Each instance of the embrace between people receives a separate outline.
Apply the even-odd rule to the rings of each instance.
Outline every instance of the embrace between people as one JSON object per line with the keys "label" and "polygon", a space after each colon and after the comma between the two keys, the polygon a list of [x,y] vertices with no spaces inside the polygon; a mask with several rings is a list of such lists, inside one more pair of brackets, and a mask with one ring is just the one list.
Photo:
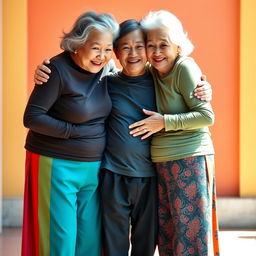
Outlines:
{"label": "embrace between people", "polygon": [[[63,52],[39,65],[35,73],[35,87],[29,99],[24,115],[24,124],[29,130],[26,141],[26,170],[22,246],[22,256],[102,256],[127,256],[130,248],[131,256],[153,256],[157,244],[160,256],[206,256],[219,255],[215,187],[214,162],[214,150],[208,126],[214,124],[214,114],[210,102],[212,95],[211,86],[205,81],[200,69],[193,58],[189,57],[194,48],[177,17],[168,11],[152,11],[139,22],[133,19],[127,20],[118,25],[112,15],[86,12],[79,16],[70,32],[64,34],[60,44]],[[116,68],[112,59],[114,52],[123,69]]]}

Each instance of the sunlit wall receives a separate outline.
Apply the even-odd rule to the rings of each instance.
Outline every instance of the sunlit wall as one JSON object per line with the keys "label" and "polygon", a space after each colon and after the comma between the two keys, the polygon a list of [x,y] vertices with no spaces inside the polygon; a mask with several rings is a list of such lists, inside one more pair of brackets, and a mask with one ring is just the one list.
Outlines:
{"label": "sunlit wall", "polygon": [[[252,98],[255,93],[255,77],[253,77],[253,63],[255,65],[256,50],[252,47],[256,40],[251,34],[255,27],[255,22],[250,22],[256,5],[254,0],[219,0],[211,1],[199,0],[195,1],[179,0],[149,2],[145,0],[135,2],[127,0],[122,1],[112,0],[100,2],[89,0],[85,1],[79,0],[68,1],[58,0],[53,1],[47,0],[3,0],[3,79],[3,191],[4,197],[22,196],[24,179],[24,143],[26,131],[22,126],[22,116],[27,97],[33,87],[33,73],[35,68],[44,58],[59,54],[59,40],[63,30],[68,31],[78,15],[85,11],[90,10],[113,13],[119,22],[129,18],[141,18],[151,10],[166,9],[173,12],[180,18],[192,41],[196,47],[193,56],[199,64],[212,85],[214,99],[212,103],[216,114],[216,123],[211,129],[216,151],[216,165],[217,189],[219,196],[256,195],[256,173],[253,168],[253,159],[256,155],[255,136],[253,138],[253,114],[255,117],[256,105]],[[247,75],[249,71],[251,75]]]}

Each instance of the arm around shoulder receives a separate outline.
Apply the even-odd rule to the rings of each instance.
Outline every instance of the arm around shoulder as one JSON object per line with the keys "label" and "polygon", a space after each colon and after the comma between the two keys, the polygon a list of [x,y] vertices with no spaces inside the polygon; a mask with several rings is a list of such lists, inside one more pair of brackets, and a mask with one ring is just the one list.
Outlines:
{"label": "arm around shoulder", "polygon": [[193,60],[192,58],[189,58],[180,64],[177,80],[177,90],[182,96],[185,104],[184,109],[186,108],[188,111],[176,114],[170,114],[164,115],[165,123],[165,127],[166,131],[171,130],[178,130],[195,129],[203,127],[212,125],[214,122],[214,113],[210,103],[202,101],[198,99],[193,96],[193,90],[197,87],[197,82],[201,76],[201,71],[197,64]]}
{"label": "arm around shoulder", "polygon": [[71,130],[71,124],[67,122],[57,119],[49,115],[48,112],[54,104],[58,98],[60,94],[61,90],[61,84],[59,74],[57,70],[54,66],[50,65],[48,66],[52,69],[52,74],[45,86],[36,85],[33,90],[31,94],[24,113],[23,122],[25,127],[30,129],[38,133],[54,137],[63,138],[69,138]]}

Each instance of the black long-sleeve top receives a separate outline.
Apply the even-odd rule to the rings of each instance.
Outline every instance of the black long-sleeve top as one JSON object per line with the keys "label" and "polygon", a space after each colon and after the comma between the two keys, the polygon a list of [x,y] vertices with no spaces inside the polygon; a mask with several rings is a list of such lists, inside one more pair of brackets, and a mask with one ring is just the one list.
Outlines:
{"label": "black long-sleeve top", "polygon": [[111,101],[108,94],[106,80],[101,80],[102,73],[107,71],[102,69],[101,71],[95,74],[86,71],[75,64],[69,53],[64,52],[52,58],[49,67],[52,71],[48,82],[44,85],[36,85],[29,99],[24,115],[24,124],[29,130],[26,141],[25,148],[30,151],[39,154],[47,156],[69,160],[80,161],[97,161],[101,160],[105,145],[105,128],[104,123],[111,110]]}

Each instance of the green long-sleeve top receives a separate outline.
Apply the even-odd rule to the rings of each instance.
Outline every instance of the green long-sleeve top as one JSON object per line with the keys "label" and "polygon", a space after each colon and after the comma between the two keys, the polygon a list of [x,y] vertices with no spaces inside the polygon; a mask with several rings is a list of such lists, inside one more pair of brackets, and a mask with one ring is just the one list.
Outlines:
{"label": "green long-sleeve top", "polygon": [[151,154],[153,162],[162,162],[180,159],[187,157],[210,154],[214,154],[214,150],[208,126],[214,124],[214,114],[210,103],[201,101],[193,96],[193,91],[196,87],[202,74],[200,69],[193,59],[189,57],[179,57],[176,61],[173,67],[169,73],[163,76],[159,76],[156,70],[152,69],[155,86],[156,102],[158,112],[164,115],[165,129],[154,135],[152,139]]}

